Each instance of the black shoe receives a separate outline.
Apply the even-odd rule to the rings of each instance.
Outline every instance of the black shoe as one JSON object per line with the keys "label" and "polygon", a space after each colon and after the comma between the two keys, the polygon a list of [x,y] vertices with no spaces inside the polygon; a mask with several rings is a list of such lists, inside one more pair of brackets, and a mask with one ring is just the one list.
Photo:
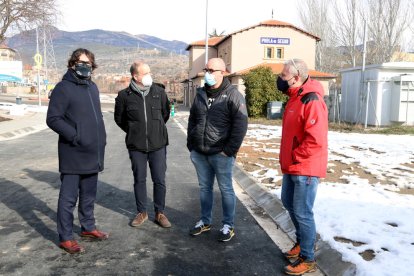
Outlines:
{"label": "black shoe", "polygon": [[234,228],[226,224],[224,224],[224,225],[220,230],[220,232],[218,240],[224,242],[230,241],[235,234],[234,229]]}
{"label": "black shoe", "polygon": [[202,233],[210,230],[211,228],[212,227],[208,224],[204,224],[202,220],[200,220],[195,226],[194,228],[189,231],[190,235],[195,236],[196,236]]}

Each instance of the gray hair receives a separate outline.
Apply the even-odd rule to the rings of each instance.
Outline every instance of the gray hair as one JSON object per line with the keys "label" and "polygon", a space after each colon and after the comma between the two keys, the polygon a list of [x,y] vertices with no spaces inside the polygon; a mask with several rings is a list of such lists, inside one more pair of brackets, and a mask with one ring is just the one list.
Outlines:
{"label": "gray hair", "polygon": [[299,76],[302,82],[304,82],[308,77],[309,72],[308,68],[306,64],[303,60],[299,59],[290,59],[283,64],[286,66],[287,66],[289,71],[292,75]]}

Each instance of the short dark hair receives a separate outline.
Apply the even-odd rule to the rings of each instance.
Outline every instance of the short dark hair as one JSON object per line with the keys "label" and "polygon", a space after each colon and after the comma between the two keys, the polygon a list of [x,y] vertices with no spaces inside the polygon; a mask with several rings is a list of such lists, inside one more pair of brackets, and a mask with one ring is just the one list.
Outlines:
{"label": "short dark hair", "polygon": [[69,58],[67,67],[70,68],[71,68],[79,61],[79,57],[83,54],[85,54],[88,58],[92,65],[92,70],[96,69],[98,67],[95,61],[95,57],[93,53],[90,51],[86,49],[82,48],[79,48],[74,51],[73,52],[70,58]]}
{"label": "short dark hair", "polygon": [[131,66],[130,69],[131,76],[132,76],[137,73],[138,73],[138,68],[145,64],[144,62],[140,61],[134,61]]}

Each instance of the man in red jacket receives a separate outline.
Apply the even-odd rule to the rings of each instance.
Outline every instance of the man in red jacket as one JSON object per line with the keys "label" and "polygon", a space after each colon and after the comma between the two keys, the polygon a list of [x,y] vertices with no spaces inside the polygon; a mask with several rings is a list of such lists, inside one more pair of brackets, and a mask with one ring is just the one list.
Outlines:
{"label": "man in red jacket", "polygon": [[316,230],[313,212],[313,207],[320,177],[326,177],[327,161],[327,145],[328,117],[327,108],[323,99],[323,88],[319,82],[309,77],[307,65],[301,59],[294,59],[286,62],[282,71],[277,80],[278,89],[289,96],[283,117],[282,137],[279,156],[283,179],[281,198],[284,206],[288,211],[296,230],[296,242],[292,249],[285,253],[287,259],[298,259],[285,267],[285,273],[292,275],[298,275],[315,270],[314,246],[316,237]]}

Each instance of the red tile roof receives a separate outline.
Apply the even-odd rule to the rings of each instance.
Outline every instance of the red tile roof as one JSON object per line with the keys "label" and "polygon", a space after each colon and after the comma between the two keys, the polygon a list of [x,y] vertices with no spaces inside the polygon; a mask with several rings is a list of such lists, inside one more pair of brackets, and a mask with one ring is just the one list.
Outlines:
{"label": "red tile roof", "polygon": [[254,28],[262,26],[285,27],[291,28],[311,37],[318,41],[320,41],[320,38],[312,34],[293,25],[289,23],[272,19],[270,20],[263,21],[258,24],[248,27],[232,33],[227,36],[229,36]]}
{"label": "red tile roof", "polygon": [[[282,72],[284,64],[282,63],[262,63],[246,69],[236,72],[232,73],[231,76],[242,75],[246,74],[252,70],[257,68],[260,67],[267,67],[271,69],[273,73],[278,75]],[[309,69],[309,76],[313,78],[335,78],[336,76],[332,74],[327,73]]]}
{"label": "red tile roof", "polygon": [[[268,20],[260,22],[260,23],[240,30],[229,34],[225,36],[215,37],[209,39],[208,41],[208,45],[211,46],[215,46],[219,44],[223,41],[235,34],[254,28],[262,26],[284,27],[286,27],[291,28],[302,33],[311,37],[320,42],[320,38],[312,34],[293,25],[292,24],[272,19],[273,20]],[[205,40],[201,40],[199,41],[193,42],[188,45],[186,49],[187,50],[194,46],[205,46]]]}
{"label": "red tile roof", "polygon": [[[215,46],[219,44],[225,37],[226,36],[221,36],[217,37],[213,37],[208,39],[208,46]],[[193,46],[205,46],[205,40],[201,40],[193,42],[187,46],[186,50],[188,50]]]}

